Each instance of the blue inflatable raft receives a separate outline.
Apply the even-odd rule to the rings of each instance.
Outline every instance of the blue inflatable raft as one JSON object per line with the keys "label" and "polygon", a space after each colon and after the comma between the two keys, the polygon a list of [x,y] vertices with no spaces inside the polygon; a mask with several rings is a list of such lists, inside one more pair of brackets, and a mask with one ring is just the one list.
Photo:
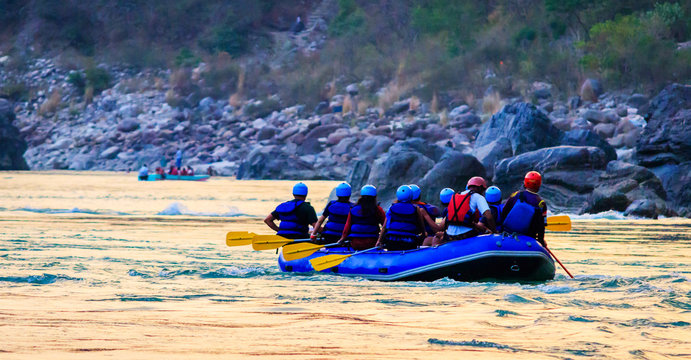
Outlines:
{"label": "blue inflatable raft", "polygon": [[209,175],[168,175],[167,173],[164,180],[159,174],[148,174],[148,180],[139,180],[142,181],[151,181],[172,180],[195,181],[205,181],[209,179]]}
{"label": "blue inflatable raft", "polygon": [[[492,234],[451,242],[438,246],[405,251],[394,251],[376,250],[351,256],[335,267],[322,271],[347,276],[357,276],[380,281],[431,281],[446,277],[461,281],[542,281],[554,279],[555,273],[555,264],[548,252],[534,239],[522,235],[510,234]],[[309,260],[329,254],[348,255],[354,252],[351,248],[339,247],[322,249],[308,257],[287,262],[280,253],[278,262],[281,270],[285,272],[314,272]]]}

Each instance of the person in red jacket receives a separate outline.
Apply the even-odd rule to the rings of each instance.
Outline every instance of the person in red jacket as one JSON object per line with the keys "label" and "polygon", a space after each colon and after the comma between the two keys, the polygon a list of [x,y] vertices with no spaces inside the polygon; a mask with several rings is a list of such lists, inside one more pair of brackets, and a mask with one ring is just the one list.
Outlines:
{"label": "person in red jacket", "polygon": [[384,224],[386,217],[384,210],[377,204],[377,193],[376,188],[372,185],[366,185],[361,188],[360,197],[355,205],[351,208],[341,237],[338,244],[345,244],[346,239],[350,239],[350,246],[356,250],[363,250],[371,248],[376,245],[380,232],[380,226]]}

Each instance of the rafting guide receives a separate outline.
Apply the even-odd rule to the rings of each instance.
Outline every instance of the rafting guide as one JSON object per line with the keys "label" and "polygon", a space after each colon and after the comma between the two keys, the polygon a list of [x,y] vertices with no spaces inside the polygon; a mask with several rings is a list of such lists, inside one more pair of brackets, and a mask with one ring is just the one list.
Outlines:
{"label": "rafting guide", "polygon": [[361,187],[359,200],[351,203],[352,187],[346,182],[335,187],[336,199],[328,202],[321,216],[317,218],[314,208],[307,202],[308,186],[301,182],[294,185],[292,191],[293,199],[280,204],[263,220],[277,235],[259,235],[248,232],[229,232],[226,237],[227,246],[252,245],[254,250],[279,249],[279,265],[282,271],[295,272],[329,271],[346,276],[356,276],[385,281],[416,280],[434,280],[445,277],[463,281],[473,281],[485,279],[531,281],[552,279],[555,275],[555,260],[572,277],[547,246],[544,240],[544,230],[569,231],[572,225],[568,216],[554,216],[546,219],[546,203],[537,195],[542,179],[539,173],[532,171],[526,174],[523,185],[525,189],[514,193],[503,206],[501,192],[497,186],[488,186],[483,177],[475,176],[470,178],[464,191],[457,193],[447,187],[438,194],[442,209],[421,200],[422,189],[416,184],[398,186],[395,200],[385,212],[378,204],[376,187],[369,184]]}

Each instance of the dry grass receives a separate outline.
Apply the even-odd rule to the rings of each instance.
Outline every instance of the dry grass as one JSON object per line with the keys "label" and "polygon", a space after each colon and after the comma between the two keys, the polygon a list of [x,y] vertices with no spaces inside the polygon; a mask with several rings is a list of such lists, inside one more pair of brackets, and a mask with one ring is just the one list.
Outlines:
{"label": "dry grass", "polygon": [[437,114],[439,111],[439,103],[438,99],[437,94],[435,91],[431,100],[430,107],[430,111],[435,114]]}
{"label": "dry grass", "polygon": [[493,93],[485,95],[482,102],[482,107],[483,115],[490,116],[500,111],[505,104],[498,92],[493,92]]}
{"label": "dry grass", "polygon": [[51,93],[49,97],[43,102],[39,109],[39,115],[45,115],[53,113],[57,111],[61,104],[61,93],[58,89],[54,89]]}
{"label": "dry grass", "polygon": [[180,105],[181,99],[173,89],[169,89],[165,94],[165,101],[168,105],[172,107],[176,107]]}
{"label": "dry grass", "polygon": [[343,111],[342,109],[343,114],[346,114],[352,112],[354,107],[353,104],[353,100],[351,96],[350,95],[346,95],[344,98],[343,103]]}
{"label": "dry grass", "polygon": [[410,99],[409,105],[409,109],[413,111],[417,110],[421,105],[421,103],[420,99],[416,96],[412,96]]}
{"label": "dry grass", "polygon": [[188,95],[191,90],[193,84],[190,70],[185,68],[175,70],[170,77],[170,85],[172,90],[179,94],[184,96]]}
{"label": "dry grass", "polygon": [[154,86],[157,91],[161,91],[164,89],[165,85],[165,83],[163,79],[159,77],[156,77],[154,80]]}
{"label": "dry grass", "polygon": [[448,125],[448,113],[446,109],[444,109],[439,115],[439,121],[440,125],[445,127],[446,126]]}
{"label": "dry grass", "polygon": [[93,102],[94,92],[94,88],[91,86],[87,86],[89,87],[86,87],[84,96],[85,106],[86,106],[92,103]]}

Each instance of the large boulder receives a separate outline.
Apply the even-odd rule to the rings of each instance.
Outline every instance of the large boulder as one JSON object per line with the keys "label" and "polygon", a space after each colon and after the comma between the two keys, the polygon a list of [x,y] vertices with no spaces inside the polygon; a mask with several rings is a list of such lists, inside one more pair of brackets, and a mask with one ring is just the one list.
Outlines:
{"label": "large boulder", "polygon": [[378,190],[378,197],[384,207],[389,204],[395,199],[396,189],[401,185],[416,182],[426,174],[436,164],[433,160],[421,153],[411,149],[406,151],[389,152],[376,160],[372,167],[367,183],[375,184]]}
{"label": "large boulder", "polygon": [[642,133],[637,145],[637,157],[641,166],[652,167],[672,163],[678,164],[687,161],[691,161],[691,85],[672,84],[663,89],[650,103],[648,114],[648,122]]}
{"label": "large boulder", "polygon": [[368,137],[361,142],[358,155],[360,159],[367,161],[372,161],[382,154],[388,151],[394,142],[388,137],[379,135]]}
{"label": "large boulder", "polygon": [[648,122],[642,131],[636,147],[636,155],[639,165],[647,167],[660,178],[667,195],[667,205],[682,216],[691,217],[691,177],[691,85],[672,84],[663,89],[657,96],[650,101],[648,113]]}
{"label": "large boulder", "polygon": [[473,155],[482,163],[486,170],[487,177],[492,178],[494,174],[494,169],[498,161],[505,158],[512,157],[513,153],[511,143],[508,138],[502,136],[486,145],[474,148]]}
{"label": "large boulder", "polygon": [[585,211],[589,213],[596,213],[611,210],[620,211],[638,216],[655,217],[662,215],[669,216],[675,214],[668,209],[665,201],[666,193],[659,178],[651,171],[643,167],[620,161],[611,161],[607,166],[605,171],[600,174],[595,188],[589,197]]}
{"label": "large boulder", "polygon": [[0,170],[28,170],[29,168],[23,156],[24,153],[27,149],[27,145],[20,135],[19,130],[12,124],[15,119],[15,114],[10,102],[4,99],[0,99]]}
{"label": "large boulder", "polygon": [[593,146],[601,148],[605,152],[608,161],[615,160],[617,159],[616,151],[608,142],[604,140],[596,133],[590,130],[571,130],[563,133],[560,139],[560,145],[585,146]]}
{"label": "large boulder", "polygon": [[556,128],[546,114],[535,107],[534,105],[526,103],[515,103],[506,106],[499,112],[493,115],[481,128],[476,138],[475,147],[479,148],[490,144],[501,137],[506,137],[510,143],[513,156],[547,147],[560,146],[561,131]]}
{"label": "large boulder", "polygon": [[493,182],[502,189],[503,194],[507,195],[521,188],[524,176],[528,171],[535,170],[540,172],[543,176],[543,185],[540,192],[553,210],[579,213],[583,212],[588,197],[594,188],[600,173],[608,163],[607,156],[603,150],[597,147],[589,146],[556,146],[558,147],[545,148],[523,154],[500,161],[495,168]]}
{"label": "large boulder", "polygon": [[458,191],[464,189],[469,179],[474,176],[486,176],[484,167],[478,159],[471,155],[454,150],[448,150],[434,166],[424,176],[417,184],[421,187],[423,201],[435,204],[439,204],[439,193],[444,188],[449,187]]}
{"label": "large boulder", "polygon": [[315,172],[312,163],[303,160],[293,154],[286,153],[276,146],[270,146],[262,147],[260,146],[251,151],[240,165],[237,172],[237,179],[289,179],[293,180],[304,179],[329,179],[326,177],[322,176],[322,172]]}

